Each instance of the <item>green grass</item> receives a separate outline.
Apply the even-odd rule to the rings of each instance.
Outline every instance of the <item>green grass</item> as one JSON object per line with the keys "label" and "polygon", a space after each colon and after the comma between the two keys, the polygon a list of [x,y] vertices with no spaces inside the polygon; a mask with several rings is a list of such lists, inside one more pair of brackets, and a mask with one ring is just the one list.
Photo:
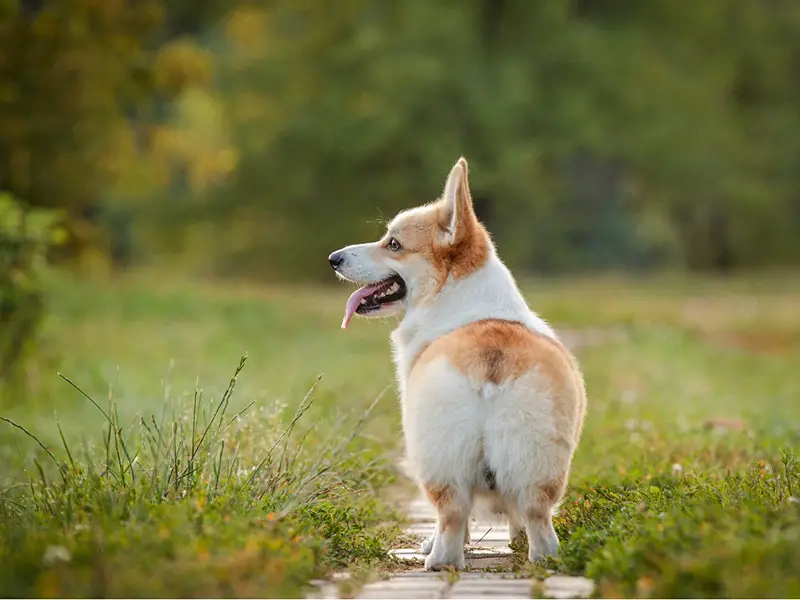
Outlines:
{"label": "green grass", "polygon": [[[0,414],[34,434],[54,454],[55,461],[32,438],[6,422],[0,424],[0,594],[48,596],[301,595],[306,580],[346,566],[381,565],[399,530],[389,502],[398,496],[394,464],[401,448],[399,414],[393,389],[380,396],[393,377],[387,335],[394,323],[358,320],[345,332],[338,329],[347,286],[282,288],[178,282],[142,273],[105,284],[60,278],[53,282],[54,304],[41,359],[31,366],[26,389],[0,389]],[[563,553],[549,565],[561,571],[596,578],[600,596],[800,597],[800,376],[800,278],[785,276],[722,281],[674,279],[541,282],[526,286],[530,303],[576,343],[590,393],[589,415],[557,526]],[[248,361],[230,388],[231,377],[244,353]],[[55,373],[67,376],[84,394]]]}
{"label": "green grass", "polygon": [[[310,294],[248,292],[185,284],[176,286],[132,279],[113,285],[57,280],[53,317],[47,328],[42,360],[32,366],[28,390],[2,389],[2,415],[34,435],[48,450],[8,422],[0,423],[0,488],[0,593],[4,596],[221,596],[300,596],[307,580],[355,562],[370,564],[386,559],[386,550],[398,532],[397,517],[377,495],[394,481],[394,445],[379,441],[389,430],[383,420],[395,409],[391,394],[384,394],[391,370],[370,379],[358,362],[350,366],[342,348],[356,357],[372,341],[374,365],[386,358],[385,345],[359,334],[344,336],[337,328],[337,319],[320,316]],[[239,364],[242,353],[248,353],[247,365]]]}

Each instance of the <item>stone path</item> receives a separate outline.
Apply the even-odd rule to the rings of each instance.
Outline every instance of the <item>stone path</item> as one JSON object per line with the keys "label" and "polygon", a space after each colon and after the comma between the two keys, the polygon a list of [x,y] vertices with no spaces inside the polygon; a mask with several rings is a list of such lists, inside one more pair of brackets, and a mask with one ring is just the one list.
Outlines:
{"label": "stone path", "polygon": [[[423,563],[424,557],[417,548],[404,548],[391,551],[400,561],[408,566],[408,571],[388,574],[388,578],[365,585],[355,597],[373,599],[477,598],[588,598],[594,590],[594,583],[587,578],[553,575],[543,580],[522,578],[511,570],[513,552],[508,547],[508,529],[506,525],[488,524],[472,521],[470,529],[472,543],[466,549],[467,570],[458,574],[425,572]],[[405,532],[425,538],[434,532],[436,516],[432,506],[420,497],[409,504],[408,513],[413,523]],[[339,594],[350,587],[338,585],[346,575],[335,581],[313,581],[314,591],[307,597],[330,599],[353,596]]]}

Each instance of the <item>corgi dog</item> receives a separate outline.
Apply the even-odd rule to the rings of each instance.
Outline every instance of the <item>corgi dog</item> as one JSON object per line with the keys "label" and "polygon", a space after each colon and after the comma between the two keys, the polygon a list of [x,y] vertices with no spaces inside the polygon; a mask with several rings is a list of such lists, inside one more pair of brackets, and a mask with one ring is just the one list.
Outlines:
{"label": "corgi dog", "polygon": [[347,300],[342,327],[346,329],[353,315],[374,317],[405,313],[391,338],[402,407],[402,419],[408,465],[423,492],[438,512],[436,533],[422,544],[426,569],[465,568],[464,544],[469,543],[468,521],[475,505],[507,519],[511,541],[524,532],[527,536],[530,561],[557,553],[559,541],[551,518],[565,491],[572,460],[582,430],[586,406],[585,384],[579,365],[548,324],[528,307],[511,273],[498,256],[488,232],[475,215],[469,186],[467,161],[461,157],[450,172],[440,199],[400,213],[391,221],[384,236],[375,242],[347,246],[330,254],[329,261],[339,278],[361,285]]}

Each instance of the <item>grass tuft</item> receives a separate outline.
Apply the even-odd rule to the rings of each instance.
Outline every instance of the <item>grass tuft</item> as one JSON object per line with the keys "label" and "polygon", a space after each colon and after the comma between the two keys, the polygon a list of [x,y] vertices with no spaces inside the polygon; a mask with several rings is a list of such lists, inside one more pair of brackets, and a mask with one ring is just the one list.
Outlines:
{"label": "grass tuft", "polygon": [[387,456],[359,436],[380,396],[357,420],[341,414],[336,420],[349,434],[311,435],[321,433],[305,427],[305,417],[313,409],[315,382],[288,421],[281,412],[253,416],[253,402],[231,415],[231,401],[247,358],[242,357],[222,396],[206,402],[198,389],[184,413],[177,407],[124,424],[113,396],[105,408],[74,382],[61,376],[100,412],[104,419],[99,450],[90,442],[81,452],[72,447],[58,424],[61,450],[52,449],[25,427],[2,416],[2,420],[26,434],[51,458],[57,477],[48,476],[48,470],[34,457],[35,474],[28,475],[27,488],[11,487],[0,494],[0,573],[4,596],[81,595],[296,595],[308,579],[360,559],[372,561],[387,559],[386,546],[396,532],[393,527],[381,525],[394,516],[376,499],[376,491],[392,480]]}

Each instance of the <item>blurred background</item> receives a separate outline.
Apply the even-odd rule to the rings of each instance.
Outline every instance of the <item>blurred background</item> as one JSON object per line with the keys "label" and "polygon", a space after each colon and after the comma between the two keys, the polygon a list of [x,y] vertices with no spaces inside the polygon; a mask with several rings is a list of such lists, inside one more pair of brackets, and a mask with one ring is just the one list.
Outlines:
{"label": "blurred background", "polygon": [[[792,0],[708,0],[694,4],[662,0],[556,0],[535,3],[518,0],[407,1],[349,0],[326,4],[308,1],[176,0],[8,0],[0,17],[0,230],[3,290],[0,323],[6,325],[38,307],[35,278],[48,265],[104,276],[153,265],[166,272],[270,282],[301,280],[333,281],[324,257],[343,244],[375,238],[396,210],[436,198],[450,166],[460,154],[469,158],[477,210],[497,241],[502,256],[518,274],[571,275],[579,273],[689,271],[718,273],[780,267],[800,261],[800,4]],[[24,334],[14,334],[0,365],[19,352]]]}
{"label": "blurred background", "polygon": [[557,0],[533,3],[520,0],[405,1],[349,0],[326,4],[308,1],[167,0],[9,0],[0,19],[0,190],[26,209],[59,209],[68,235],[58,257],[98,270],[168,262],[188,271],[266,279],[331,279],[324,256],[344,243],[374,237],[397,209],[435,198],[452,163],[463,153],[471,161],[473,190],[480,210],[512,268],[542,273],[673,268],[717,271],[797,263],[800,253],[800,6],[793,0],[708,0],[693,4],[663,0]]}

